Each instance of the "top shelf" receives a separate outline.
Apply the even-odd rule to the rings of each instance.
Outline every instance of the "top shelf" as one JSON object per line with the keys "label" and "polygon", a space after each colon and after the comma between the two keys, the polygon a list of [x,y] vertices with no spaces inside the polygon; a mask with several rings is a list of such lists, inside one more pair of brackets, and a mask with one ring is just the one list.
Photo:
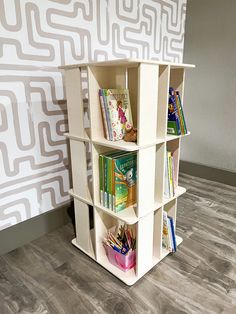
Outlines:
{"label": "top shelf", "polygon": [[141,63],[145,64],[162,65],[168,66],[168,65],[172,68],[195,68],[195,65],[192,64],[176,63],[167,62],[150,60],[138,59],[116,59],[118,60],[101,61],[86,63],[74,64],[62,66],[59,67],[59,69],[65,69],[67,70],[76,68],[80,67],[91,66],[100,66],[104,67],[115,66],[136,67]]}

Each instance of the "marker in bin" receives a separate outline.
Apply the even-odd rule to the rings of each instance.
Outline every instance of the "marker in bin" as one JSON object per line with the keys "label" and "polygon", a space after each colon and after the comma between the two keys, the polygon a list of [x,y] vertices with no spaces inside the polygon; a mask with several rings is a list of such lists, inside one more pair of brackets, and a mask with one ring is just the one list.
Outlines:
{"label": "marker in bin", "polygon": [[116,238],[109,230],[107,236],[103,241],[104,245],[110,246],[112,248],[116,251],[124,255],[126,255],[134,250],[135,250],[136,246],[135,232],[128,228],[127,225],[123,225],[125,226],[120,226],[119,231]]}

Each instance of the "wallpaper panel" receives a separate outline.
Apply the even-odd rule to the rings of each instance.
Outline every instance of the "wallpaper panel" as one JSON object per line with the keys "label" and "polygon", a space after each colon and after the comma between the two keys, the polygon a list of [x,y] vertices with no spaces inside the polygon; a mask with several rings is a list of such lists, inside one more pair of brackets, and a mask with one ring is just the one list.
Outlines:
{"label": "wallpaper panel", "polygon": [[67,129],[66,97],[64,91],[62,74],[58,71],[57,65],[129,57],[182,62],[186,5],[186,0],[59,0],[0,0],[0,230],[45,212],[61,205],[69,200],[68,191],[70,184],[68,171],[67,146],[63,134]]}

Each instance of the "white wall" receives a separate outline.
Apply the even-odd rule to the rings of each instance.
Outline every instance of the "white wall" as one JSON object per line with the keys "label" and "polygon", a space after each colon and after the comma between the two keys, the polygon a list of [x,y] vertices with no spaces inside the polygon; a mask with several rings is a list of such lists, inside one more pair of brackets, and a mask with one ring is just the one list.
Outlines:
{"label": "white wall", "polygon": [[186,76],[185,102],[184,105],[189,129],[192,135],[182,141],[182,160],[188,161],[213,167],[232,171],[236,171],[236,32],[236,21],[235,17],[236,9],[236,0],[188,0],[186,26],[184,54],[184,62],[196,64],[196,69],[189,71]]}

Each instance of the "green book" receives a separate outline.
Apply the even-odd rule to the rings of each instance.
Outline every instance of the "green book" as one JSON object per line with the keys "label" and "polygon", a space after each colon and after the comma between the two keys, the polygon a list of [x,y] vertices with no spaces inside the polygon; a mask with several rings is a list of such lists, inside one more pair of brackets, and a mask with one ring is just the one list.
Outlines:
{"label": "green book", "polygon": [[101,203],[103,206],[112,210],[112,204],[113,206],[112,197],[112,160],[113,156],[119,155],[123,153],[125,153],[121,151],[111,151],[104,154],[100,154],[99,157],[99,167],[100,175],[99,173],[100,179],[100,191],[102,187],[103,194],[102,192],[101,200],[104,200]]}
{"label": "green book", "polygon": [[100,202],[103,206],[104,204],[104,175],[103,160],[104,156],[103,155],[99,155],[99,178],[100,194]]}
{"label": "green book", "polygon": [[114,210],[114,201],[113,188],[114,174],[113,159],[117,157],[118,156],[122,156],[126,154],[127,154],[127,152],[121,151],[114,151],[107,154],[106,155],[107,161],[108,159],[107,176],[107,187],[108,201],[108,205],[109,209]]}
{"label": "green book", "polygon": [[114,166],[114,212],[118,212],[126,208],[135,204],[136,202],[136,193],[137,171],[137,154],[133,152],[132,153],[128,153],[123,156],[118,157],[113,160]]}

